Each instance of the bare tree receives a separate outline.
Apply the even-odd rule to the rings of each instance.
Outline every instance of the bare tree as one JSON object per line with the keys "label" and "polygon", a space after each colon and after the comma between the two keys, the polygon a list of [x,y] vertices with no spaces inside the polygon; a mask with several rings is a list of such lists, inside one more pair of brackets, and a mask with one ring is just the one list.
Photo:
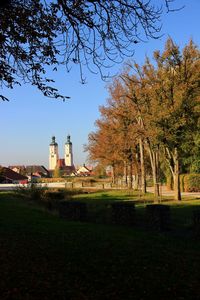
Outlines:
{"label": "bare tree", "polygon": [[[43,0],[4,0],[0,2],[0,84],[9,88],[13,88],[15,84],[19,84],[28,82],[36,86],[44,95],[49,97],[66,99],[67,97],[61,95],[52,85],[53,80],[46,76],[48,66],[52,66],[52,70],[56,71],[59,64],[64,64],[69,72],[73,64],[77,64],[80,69],[81,82],[85,82],[84,74],[84,68],[87,67],[93,72],[100,72],[102,77],[109,75],[109,71],[105,74],[106,67],[110,67],[110,63],[121,62],[124,56],[133,56],[135,45],[147,38],[156,38],[160,35],[161,25],[161,16],[163,13],[163,5],[167,11],[172,10],[171,5],[174,0],[159,0],[159,6],[155,5],[152,0],[118,0],[114,1],[94,0],[51,0],[47,1]],[[0,95],[3,100],[8,100],[2,95]]]}

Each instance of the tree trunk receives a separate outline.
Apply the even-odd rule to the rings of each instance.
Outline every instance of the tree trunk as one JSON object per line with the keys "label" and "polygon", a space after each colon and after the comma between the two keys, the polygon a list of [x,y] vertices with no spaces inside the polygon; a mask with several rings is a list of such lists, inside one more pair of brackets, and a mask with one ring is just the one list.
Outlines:
{"label": "tree trunk", "polygon": [[131,161],[128,167],[128,172],[129,170],[128,175],[129,178],[128,183],[128,189],[132,189],[133,187],[133,178],[132,174],[133,176],[132,171],[132,164]]}
{"label": "tree trunk", "polygon": [[128,172],[127,163],[128,162],[124,161],[124,180],[123,180],[126,187],[128,186]]}
{"label": "tree trunk", "polygon": [[154,190],[154,194],[156,198],[160,196],[160,192],[158,178],[157,169],[155,165],[154,165],[152,169],[153,176]]}
{"label": "tree trunk", "polygon": [[170,171],[170,173],[166,175],[167,183],[166,181],[166,186],[168,190],[174,190],[174,186],[172,185],[174,185],[174,181],[172,173]]}
{"label": "tree trunk", "polygon": [[181,199],[180,182],[180,173],[179,158],[178,151],[176,147],[173,152],[171,151],[166,147],[166,157],[169,164],[170,170],[173,178],[174,194],[174,200],[180,201]]}
{"label": "tree trunk", "polygon": [[156,198],[156,199],[160,196],[159,179],[158,173],[159,165],[159,161],[158,150],[152,150],[151,146],[148,143],[148,148],[149,152],[151,165],[152,171],[153,180],[154,188],[154,195]]}
{"label": "tree trunk", "polygon": [[140,169],[139,162],[138,153],[136,153],[135,158],[134,172],[135,176],[134,180],[133,189],[138,190],[139,188],[139,179]]}
{"label": "tree trunk", "polygon": [[146,192],[146,174],[145,170],[144,157],[144,148],[142,139],[140,138],[139,142],[140,152],[140,156],[141,172],[141,190],[144,195]]}
{"label": "tree trunk", "polygon": [[174,160],[174,177],[173,175],[174,181],[174,199],[178,201],[182,200],[181,199],[180,182],[180,172],[178,153],[177,148],[175,148],[174,157],[173,156]]}
{"label": "tree trunk", "polygon": [[112,183],[115,184],[116,184],[116,177],[115,170],[115,166],[113,163],[112,168]]}
{"label": "tree trunk", "polygon": [[138,173],[135,174],[134,187],[133,185],[134,190],[138,190],[139,188],[139,177]]}

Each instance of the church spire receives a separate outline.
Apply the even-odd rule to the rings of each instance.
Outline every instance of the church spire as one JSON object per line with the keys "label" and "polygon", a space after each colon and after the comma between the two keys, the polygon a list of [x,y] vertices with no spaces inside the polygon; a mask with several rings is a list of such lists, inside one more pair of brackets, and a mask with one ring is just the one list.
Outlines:
{"label": "church spire", "polygon": [[55,136],[52,136],[52,140],[50,144],[51,145],[59,145],[56,143],[56,139]]}
{"label": "church spire", "polygon": [[52,136],[52,140],[49,146],[49,168],[50,170],[54,170],[56,168],[58,159],[59,159],[58,150],[58,145],[56,141],[55,136]]}
{"label": "church spire", "polygon": [[73,156],[72,147],[72,143],[70,139],[70,135],[68,133],[67,138],[67,140],[65,144],[65,165],[67,166],[71,166],[69,167],[73,166]]}
{"label": "church spire", "polygon": [[70,135],[68,133],[67,138],[67,142],[65,143],[69,144],[72,144],[70,140]]}

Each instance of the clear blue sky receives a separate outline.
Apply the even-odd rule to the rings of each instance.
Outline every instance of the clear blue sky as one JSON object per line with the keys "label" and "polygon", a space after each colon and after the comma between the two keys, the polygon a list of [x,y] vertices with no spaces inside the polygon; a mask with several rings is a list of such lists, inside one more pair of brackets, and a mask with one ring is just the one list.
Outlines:
{"label": "clear blue sky", "polygon": [[[48,167],[48,160],[49,144],[51,140],[51,136],[55,134],[59,147],[60,158],[63,158],[64,146],[67,135],[70,134],[73,145],[75,165],[83,164],[86,160],[87,154],[83,152],[83,145],[87,143],[89,133],[94,130],[94,125],[95,121],[99,116],[99,106],[105,103],[108,96],[105,86],[107,84],[101,80],[99,75],[95,75],[87,72],[87,85],[80,85],[80,77],[77,69],[73,68],[69,74],[62,69],[55,74],[56,85],[64,95],[68,95],[72,98],[66,102],[46,98],[38,91],[33,87],[29,85],[24,85],[21,87],[17,87],[12,90],[2,90],[3,94],[10,98],[10,102],[0,102],[1,109],[0,126],[1,130],[0,137],[0,165],[6,166],[22,164],[26,165],[33,164],[41,164]],[[135,48],[135,54],[134,59],[140,63],[144,61],[145,55],[151,56],[153,51],[157,49],[162,50],[165,42],[168,36],[172,37],[176,43],[182,47],[192,38],[197,45],[200,46],[200,0],[176,0],[176,7],[185,5],[184,9],[180,11],[168,14],[163,16],[162,38],[155,40],[150,40],[145,43],[137,44]],[[110,70],[114,73],[122,67],[118,65]]]}

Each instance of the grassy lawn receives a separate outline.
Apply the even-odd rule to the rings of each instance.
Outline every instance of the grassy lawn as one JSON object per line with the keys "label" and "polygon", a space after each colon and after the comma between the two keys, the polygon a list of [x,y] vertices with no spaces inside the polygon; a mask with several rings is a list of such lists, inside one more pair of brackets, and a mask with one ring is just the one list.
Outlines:
{"label": "grassy lawn", "polygon": [[[113,191],[105,191],[97,192],[86,194],[82,194],[74,195],[74,199],[84,202],[88,204],[89,212],[97,222],[101,222],[105,223],[109,217],[108,215],[109,211],[109,205],[116,201],[130,201],[134,203],[136,208],[136,217],[141,218],[144,223],[145,205],[154,203],[154,195],[151,193],[147,193],[146,195],[142,195],[136,191],[117,190],[117,191],[111,190]],[[200,199],[196,199],[191,197],[183,197],[182,201],[178,202],[174,201],[172,197],[166,196],[161,198],[163,199],[158,202],[164,204],[170,206],[171,214],[171,225],[175,230],[177,232],[182,230],[184,235],[186,229],[190,230],[192,225],[193,210],[200,208]]]}
{"label": "grassy lawn", "polygon": [[[113,299],[117,300],[136,299],[199,299],[200,259],[200,240],[185,236],[153,232],[138,228],[129,228],[120,226],[61,221],[56,214],[51,214],[33,204],[28,203],[12,194],[1,192],[0,198],[0,299],[62,299],[78,300]],[[115,200],[124,200],[133,199],[133,194],[112,191],[104,194],[100,193],[84,195],[75,197],[93,204],[94,208],[100,200],[102,205]],[[180,204],[172,204],[173,217],[178,223],[183,221],[192,209],[191,205],[199,206],[200,202],[196,200],[192,202],[188,200]],[[143,209],[142,200],[138,205],[138,209]]]}

